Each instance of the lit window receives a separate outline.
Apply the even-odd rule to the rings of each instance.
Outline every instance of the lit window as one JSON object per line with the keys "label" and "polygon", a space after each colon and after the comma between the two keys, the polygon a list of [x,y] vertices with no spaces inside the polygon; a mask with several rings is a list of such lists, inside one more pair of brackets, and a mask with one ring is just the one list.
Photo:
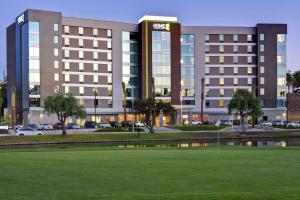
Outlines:
{"label": "lit window", "polygon": [[93,59],[98,59],[98,52],[93,52]]}
{"label": "lit window", "polygon": [[233,63],[236,64],[238,63],[238,56],[234,56],[233,59]]}
{"label": "lit window", "polygon": [[98,34],[98,30],[99,29],[95,28],[93,30],[93,36],[97,36]]}
{"label": "lit window", "polygon": [[247,69],[247,73],[250,74],[252,74],[252,67],[248,67]]}
{"label": "lit window", "polygon": [[247,81],[248,85],[252,85],[252,78],[247,78]]}
{"label": "lit window", "polygon": [[260,68],[260,72],[261,74],[265,73],[265,69],[264,66],[261,66]]}
{"label": "lit window", "polygon": [[208,64],[210,63],[210,57],[209,56],[205,56],[205,63]]}
{"label": "lit window", "polygon": [[112,48],[112,45],[111,41],[107,41],[107,48],[110,49]]}
{"label": "lit window", "polygon": [[247,35],[247,41],[250,42],[252,41],[252,35]]}
{"label": "lit window", "polygon": [[108,72],[112,72],[112,65],[111,64],[107,64],[107,70]]}
{"label": "lit window", "polygon": [[83,35],[83,31],[84,33],[83,27],[79,27],[78,30],[80,35]]}
{"label": "lit window", "polygon": [[54,87],[54,93],[59,93],[60,91],[60,87],[58,85]]}
{"label": "lit window", "polygon": [[207,43],[210,39],[208,34],[205,34],[205,40]]}
{"label": "lit window", "polygon": [[233,52],[236,53],[238,52],[238,45],[234,45],[233,48]]}
{"label": "lit window", "polygon": [[210,74],[210,69],[211,68],[207,67],[205,69],[205,74]]}
{"label": "lit window", "polygon": [[252,93],[252,88],[248,88],[249,93]]}
{"label": "lit window", "polygon": [[80,38],[78,42],[79,42],[79,46],[82,47],[83,47],[83,39]]}
{"label": "lit window", "polygon": [[221,34],[219,36],[219,41],[222,42],[224,41],[224,36],[225,35]]}
{"label": "lit window", "polygon": [[224,103],[225,104],[223,99],[221,100],[219,100],[219,107],[222,108],[224,107]]}
{"label": "lit window", "polygon": [[264,95],[265,93],[265,92],[264,88],[260,88],[260,95]]}
{"label": "lit window", "polygon": [[247,58],[247,63],[250,64],[252,63],[252,58],[253,57],[249,56]]}
{"label": "lit window", "polygon": [[69,62],[65,62],[64,64],[64,68],[65,70],[69,70],[70,69],[70,65]]}
{"label": "lit window", "polygon": [[219,84],[222,85],[224,85],[224,78],[220,78],[219,80]]}
{"label": "lit window", "polygon": [[82,83],[84,82],[84,76],[85,75],[81,74],[79,76],[79,82]]}
{"label": "lit window", "polygon": [[58,24],[54,24],[53,29],[54,31],[58,31]]}
{"label": "lit window", "polygon": [[238,78],[234,78],[234,85],[238,85]]}
{"label": "lit window", "polygon": [[79,103],[82,107],[84,104],[84,99],[79,99]]}
{"label": "lit window", "polygon": [[247,52],[250,53],[252,52],[252,46],[248,45],[250,46],[247,46]]}
{"label": "lit window", "polygon": [[221,45],[219,47],[219,52],[222,53],[224,52],[224,47],[225,46]]}
{"label": "lit window", "polygon": [[83,59],[84,55],[83,51],[79,51],[79,58],[82,59]]}
{"label": "lit window", "polygon": [[220,56],[219,59],[219,63],[222,64],[224,63],[224,56]]}
{"label": "lit window", "polygon": [[234,67],[234,71],[233,69],[234,73],[234,74],[238,74],[238,67]]}
{"label": "lit window", "polygon": [[98,47],[98,41],[97,40],[93,40],[93,47],[96,48]]}
{"label": "lit window", "polygon": [[224,96],[224,89],[222,88],[218,91],[220,92],[220,96]]}
{"label": "lit window", "polygon": [[281,55],[277,55],[277,62],[278,64],[282,64],[285,63],[285,56]]}
{"label": "lit window", "polygon": [[79,94],[82,95],[84,94],[84,87],[79,87]]}
{"label": "lit window", "polygon": [[224,74],[224,67],[220,67],[219,69],[219,73],[222,74]]}
{"label": "lit window", "polygon": [[208,97],[209,97],[209,89],[206,88],[205,91],[205,96]]}
{"label": "lit window", "polygon": [[205,78],[205,85],[209,85],[210,83],[210,79],[209,78]]}
{"label": "lit window", "polygon": [[80,62],[79,65],[79,69],[80,71],[84,71],[84,63]]}
{"label": "lit window", "polygon": [[259,35],[260,41],[264,41],[265,37],[264,34],[261,34]]}
{"label": "lit window", "polygon": [[107,37],[112,37],[112,32],[109,28],[107,31]]}
{"label": "lit window", "polygon": [[205,45],[205,51],[207,54],[210,50],[210,46],[209,45]]}
{"label": "lit window", "polygon": [[58,36],[54,36],[54,44],[58,44],[59,43],[59,39]]}
{"label": "lit window", "polygon": [[59,68],[59,61],[55,60],[54,63],[54,68],[57,69]]}
{"label": "lit window", "polygon": [[94,75],[93,77],[93,81],[94,83],[98,83],[98,75]]}
{"label": "lit window", "polygon": [[69,26],[64,26],[64,31],[65,33],[69,33]]}
{"label": "lit window", "polygon": [[65,82],[69,82],[70,80],[70,75],[69,74],[65,74]]}
{"label": "lit window", "polygon": [[54,56],[58,56],[58,48],[54,48]]}
{"label": "lit window", "polygon": [[264,56],[260,56],[260,61],[261,63],[265,62],[265,60]]}
{"label": "lit window", "polygon": [[108,84],[112,84],[112,76],[107,76],[107,78]]}
{"label": "lit window", "polygon": [[99,64],[95,63],[93,65],[93,70],[94,72],[98,71],[98,65]]}
{"label": "lit window", "polygon": [[233,40],[234,42],[238,42],[238,35],[236,34],[233,35]]}
{"label": "lit window", "polygon": [[260,52],[264,52],[264,45],[260,45]]}
{"label": "lit window", "polygon": [[277,81],[278,86],[285,86],[286,84],[286,78],[278,78]]}
{"label": "lit window", "polygon": [[260,77],[260,84],[263,84],[261,85],[265,84],[265,80],[264,77]]}
{"label": "lit window", "polygon": [[65,93],[66,94],[68,94],[70,91],[68,86],[66,86],[64,87]]}
{"label": "lit window", "polygon": [[59,74],[58,73],[54,73],[54,81],[59,81]]}
{"label": "lit window", "polygon": [[110,52],[107,53],[107,58],[108,60],[112,60],[112,56]]}
{"label": "lit window", "polygon": [[277,34],[277,42],[281,43],[285,42],[286,38],[284,37],[287,35],[283,34]]}
{"label": "lit window", "polygon": [[69,45],[69,38],[64,38],[64,45]]}

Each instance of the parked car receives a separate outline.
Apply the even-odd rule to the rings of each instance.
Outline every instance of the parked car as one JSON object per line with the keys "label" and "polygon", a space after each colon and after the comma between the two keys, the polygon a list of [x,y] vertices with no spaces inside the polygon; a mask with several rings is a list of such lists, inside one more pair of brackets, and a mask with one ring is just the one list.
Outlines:
{"label": "parked car", "polygon": [[28,124],[28,128],[29,127],[33,129],[38,129],[38,126],[35,124]]}
{"label": "parked car", "polygon": [[262,127],[263,126],[272,126],[272,123],[267,121],[264,121],[260,123]]}
{"label": "parked car", "polygon": [[122,123],[121,125],[118,121],[111,121],[110,123],[111,127],[118,128],[122,127]]}
{"label": "parked car", "polygon": [[233,123],[229,120],[221,120],[221,124],[219,125],[226,126],[231,126],[232,124]]}
{"label": "parked car", "polygon": [[136,127],[145,127],[145,126],[144,122],[138,121],[136,121],[135,124]]}
{"label": "parked car", "polygon": [[80,129],[80,126],[76,123],[68,123],[66,127],[68,129]]}
{"label": "parked car", "polygon": [[14,133],[14,135],[19,136],[35,135],[43,135],[43,133],[42,132],[29,127],[24,127],[26,128],[17,128]]}
{"label": "parked car", "polygon": [[283,121],[283,125],[287,127],[288,124],[292,122],[288,121]]}
{"label": "parked car", "polygon": [[200,122],[202,121],[192,120],[191,124],[194,125],[202,125],[204,123]]}
{"label": "parked car", "polygon": [[58,129],[56,130],[62,129],[62,124],[59,122],[56,123],[52,125],[53,127],[53,129]]}
{"label": "parked car", "polygon": [[102,122],[98,123],[98,128],[111,128],[111,125],[107,122]]}
{"label": "parked car", "polygon": [[289,124],[288,122],[286,126],[288,127],[299,128],[300,127],[300,123],[298,122],[290,122]]}
{"label": "parked car", "polygon": [[274,120],[273,122],[273,126],[282,126],[285,124],[280,120]]}
{"label": "parked car", "polygon": [[45,123],[43,123],[39,125],[38,129],[41,130],[53,130],[53,126],[51,124]]}
{"label": "parked car", "polygon": [[92,121],[86,121],[84,125],[85,128],[96,128],[97,125],[96,122]]}

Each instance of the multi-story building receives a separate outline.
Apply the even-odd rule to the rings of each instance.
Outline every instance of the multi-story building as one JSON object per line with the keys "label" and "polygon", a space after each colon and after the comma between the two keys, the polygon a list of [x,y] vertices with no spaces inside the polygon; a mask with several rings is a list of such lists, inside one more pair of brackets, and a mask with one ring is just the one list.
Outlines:
{"label": "multi-story building", "polygon": [[[11,114],[11,103],[12,90],[16,89],[15,108],[18,122],[29,122],[56,121],[55,116],[48,116],[44,114],[42,107],[45,98],[58,92],[72,93],[85,108],[87,113],[87,119],[98,120],[123,120],[123,105],[122,82],[125,84],[128,101],[155,96],[156,100],[169,101],[180,112],[182,107],[183,118],[199,119],[203,101],[203,111],[205,120],[214,121],[218,119],[228,119],[227,106],[234,93],[238,89],[247,89],[259,98],[263,107],[264,115],[263,120],[286,119],[286,82],[285,78],[286,70],[286,44],[287,24],[258,24],[254,27],[231,27],[181,26],[176,17],[144,16],[135,24],[65,17],[59,12],[54,12],[35,10],[27,10],[16,18],[15,22],[7,28],[7,49],[8,99],[9,110]],[[98,104],[96,109],[97,117],[94,116],[94,98],[98,99]],[[165,116],[160,118],[166,123],[175,123]]]}

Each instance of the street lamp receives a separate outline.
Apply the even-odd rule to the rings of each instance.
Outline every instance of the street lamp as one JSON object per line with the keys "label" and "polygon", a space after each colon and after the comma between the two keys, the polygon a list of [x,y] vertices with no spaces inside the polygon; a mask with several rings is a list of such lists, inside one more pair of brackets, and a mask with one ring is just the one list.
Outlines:
{"label": "street lamp", "polygon": [[183,115],[182,117],[183,113],[182,111],[183,107],[183,103],[182,105],[183,101],[182,103],[183,99],[183,88],[181,88],[185,85],[184,84],[183,80],[181,80],[181,86],[180,95],[181,109],[181,116],[180,117],[181,121],[181,125],[183,125]]}

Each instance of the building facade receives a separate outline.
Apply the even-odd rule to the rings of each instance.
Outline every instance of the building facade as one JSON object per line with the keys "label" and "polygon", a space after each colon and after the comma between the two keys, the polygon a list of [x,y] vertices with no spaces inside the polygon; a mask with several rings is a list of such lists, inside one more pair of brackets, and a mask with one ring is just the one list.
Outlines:
{"label": "building facade", "polygon": [[[125,85],[127,101],[133,101],[139,98],[145,99],[154,96],[156,100],[170,102],[179,111],[183,112],[182,118],[200,119],[201,108],[203,107],[204,119],[210,121],[215,121],[219,119],[229,119],[227,112],[227,106],[234,93],[238,89],[248,89],[260,99],[264,113],[263,120],[286,119],[286,46],[287,24],[258,24],[254,27],[230,27],[182,26],[175,17],[144,16],[137,24],[115,22],[65,17],[59,12],[55,12],[36,10],[25,10],[7,29],[7,62],[8,84],[8,109],[11,114],[14,105],[17,121],[27,123],[56,122],[55,116],[48,116],[44,114],[42,106],[45,98],[58,92],[69,93],[73,94],[84,107],[87,113],[86,119],[100,121],[123,120],[123,102],[122,81]],[[164,124],[174,123],[167,117],[162,117]],[[95,118],[94,101],[95,97],[98,101]],[[14,89],[16,91],[15,100],[11,98]]]}

